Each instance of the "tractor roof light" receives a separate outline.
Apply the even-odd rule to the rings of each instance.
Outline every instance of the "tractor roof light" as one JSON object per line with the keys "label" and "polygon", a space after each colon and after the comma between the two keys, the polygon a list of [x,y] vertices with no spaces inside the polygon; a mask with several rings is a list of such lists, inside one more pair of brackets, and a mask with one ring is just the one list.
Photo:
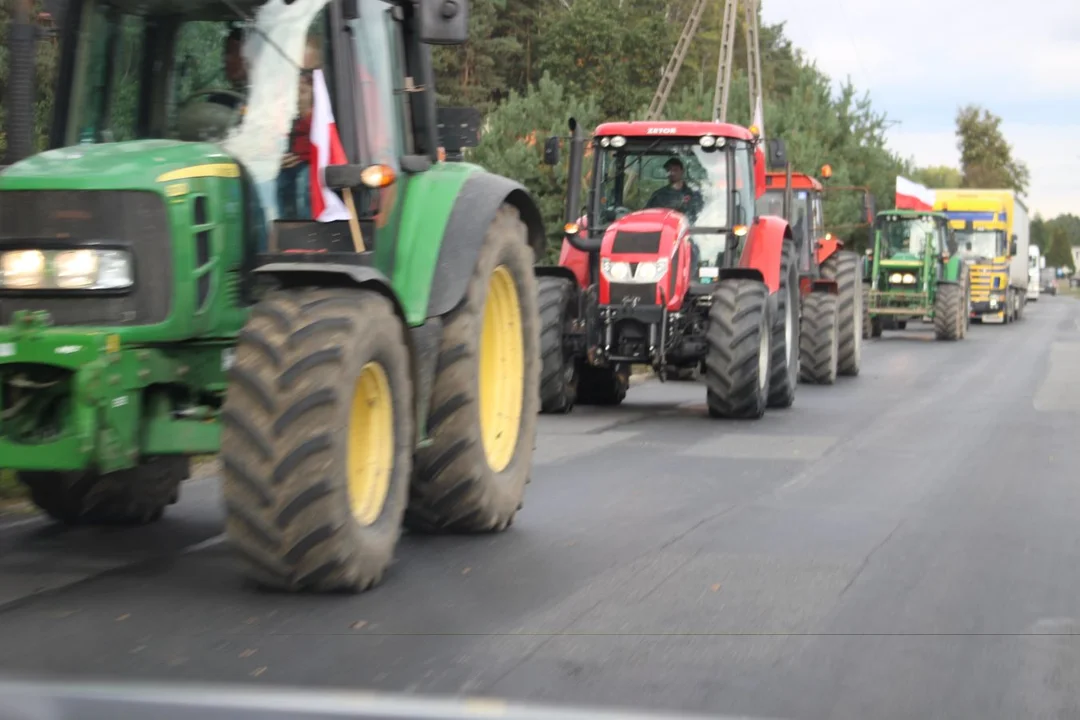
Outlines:
{"label": "tractor roof light", "polygon": [[610,143],[611,143],[610,138],[606,137],[604,137],[600,139],[600,145],[605,148],[609,147]]}
{"label": "tractor roof light", "polygon": [[627,141],[624,136],[615,136],[611,138],[610,143],[611,147],[618,149],[624,147]]}
{"label": "tractor roof light", "polygon": [[749,127],[748,130],[755,140],[760,139],[760,128],[755,124]]}
{"label": "tractor roof light", "polygon": [[699,141],[700,146],[704,148],[710,148],[716,146],[717,142],[717,137],[710,135],[705,135],[700,138]]}
{"label": "tractor roof light", "polygon": [[833,172],[830,164],[824,164],[821,169],[821,175],[823,179],[831,179]]}

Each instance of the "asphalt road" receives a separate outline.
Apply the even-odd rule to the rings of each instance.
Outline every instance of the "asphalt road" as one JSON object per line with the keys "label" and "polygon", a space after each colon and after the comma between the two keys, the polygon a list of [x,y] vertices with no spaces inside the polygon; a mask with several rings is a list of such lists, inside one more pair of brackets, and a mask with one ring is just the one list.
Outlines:
{"label": "asphalt road", "polygon": [[261,594],[243,587],[221,533],[221,512],[214,480],[192,482],[162,524],[134,531],[62,530],[31,519],[0,527],[0,671],[54,677],[226,682],[484,695],[545,702],[797,718],[1080,718],[1080,301],[1044,296],[1015,326],[976,326],[962,343],[935,342],[925,325],[866,344],[863,375],[828,388],[801,386],[794,408],[748,423],[709,421],[700,384],[644,383],[621,408],[542,419],[535,479],[513,530],[497,536],[406,539],[383,586],[366,595],[322,597]]}

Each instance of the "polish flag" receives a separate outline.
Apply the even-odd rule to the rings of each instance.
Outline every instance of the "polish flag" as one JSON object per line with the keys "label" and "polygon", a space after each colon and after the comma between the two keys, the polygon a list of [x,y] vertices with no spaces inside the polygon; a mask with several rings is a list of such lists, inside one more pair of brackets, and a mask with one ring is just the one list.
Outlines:
{"label": "polish flag", "polygon": [[935,191],[903,177],[897,175],[895,194],[895,203],[896,209],[901,209],[923,211],[934,211]]}
{"label": "polish flag", "polygon": [[319,222],[328,222],[348,220],[350,215],[343,201],[331,190],[325,187],[324,173],[326,166],[347,164],[347,160],[337,131],[329,96],[322,70],[315,69],[313,73],[313,103],[310,138],[316,166],[311,173],[310,189],[313,217]]}

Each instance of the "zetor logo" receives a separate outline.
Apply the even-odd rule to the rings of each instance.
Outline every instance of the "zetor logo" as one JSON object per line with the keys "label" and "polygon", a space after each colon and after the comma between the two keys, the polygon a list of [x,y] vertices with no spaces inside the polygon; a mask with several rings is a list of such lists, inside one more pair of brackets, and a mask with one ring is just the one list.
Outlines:
{"label": "zetor logo", "polygon": [[676,128],[648,128],[646,132],[650,135],[655,134],[676,134]]}

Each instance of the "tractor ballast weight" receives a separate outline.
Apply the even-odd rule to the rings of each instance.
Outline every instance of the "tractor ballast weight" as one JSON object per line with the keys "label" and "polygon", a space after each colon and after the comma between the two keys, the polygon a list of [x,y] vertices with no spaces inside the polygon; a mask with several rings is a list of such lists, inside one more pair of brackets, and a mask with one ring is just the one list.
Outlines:
{"label": "tractor ballast weight", "polygon": [[969,266],[958,253],[948,218],[944,213],[913,210],[889,210],[878,213],[874,227],[874,242],[865,259],[868,281],[864,286],[864,333],[866,337],[879,337],[885,329],[905,329],[908,321],[932,320],[937,339],[953,341],[965,338],[969,324],[970,289]]}
{"label": "tractor ballast weight", "polygon": [[[754,202],[764,189],[764,151],[748,129],[723,123],[675,122],[603,123],[587,142],[576,122],[571,119],[569,171],[563,245],[558,266],[539,268],[543,358],[541,401],[544,412],[569,412],[575,404],[619,404],[625,396],[631,364],[650,365],[663,380],[675,373],[700,369],[705,378],[709,413],[717,417],[758,418],[770,407],[790,406],[797,381],[798,283],[790,230],[782,218],[757,215]],[[586,148],[592,152],[591,183],[582,214],[582,180]],[[543,149],[546,163],[557,162],[559,138],[550,138]]]}
{"label": "tractor ballast weight", "polygon": [[[41,509],[67,523],[138,523],[156,519],[177,496],[191,456],[221,452],[227,534],[256,583],[286,590],[362,590],[380,582],[404,525],[419,532],[504,530],[520,508],[531,465],[539,403],[539,321],[533,265],[544,249],[544,230],[536,204],[522,185],[469,164],[440,162],[429,44],[461,43],[467,38],[467,3],[422,2],[369,0],[208,0],[184,6],[159,0],[74,0],[65,14],[52,148],[0,172],[0,467],[16,470]],[[252,54],[250,106],[227,134],[187,142],[173,137],[167,89],[176,79],[181,30],[211,27],[205,43],[223,42],[239,6],[255,15],[246,43],[267,37],[275,48]],[[329,98],[344,158],[321,172],[323,204],[338,203],[337,218],[288,208],[279,160],[296,130],[288,116],[255,104],[298,100],[302,80]],[[146,55],[131,64],[158,70],[134,74],[135,110],[88,103],[79,88],[111,85],[114,63],[76,62],[94,50],[120,52],[110,38],[140,34]],[[401,41],[405,66],[383,57],[378,67],[397,68],[418,83],[408,102],[365,77],[354,38],[382,33],[384,53]],[[300,71],[305,42],[326,47],[330,82],[318,86],[319,70]],[[230,92],[192,94],[203,103],[230,101]],[[280,120],[283,135],[260,135]],[[412,154],[375,153],[392,145]]]}

